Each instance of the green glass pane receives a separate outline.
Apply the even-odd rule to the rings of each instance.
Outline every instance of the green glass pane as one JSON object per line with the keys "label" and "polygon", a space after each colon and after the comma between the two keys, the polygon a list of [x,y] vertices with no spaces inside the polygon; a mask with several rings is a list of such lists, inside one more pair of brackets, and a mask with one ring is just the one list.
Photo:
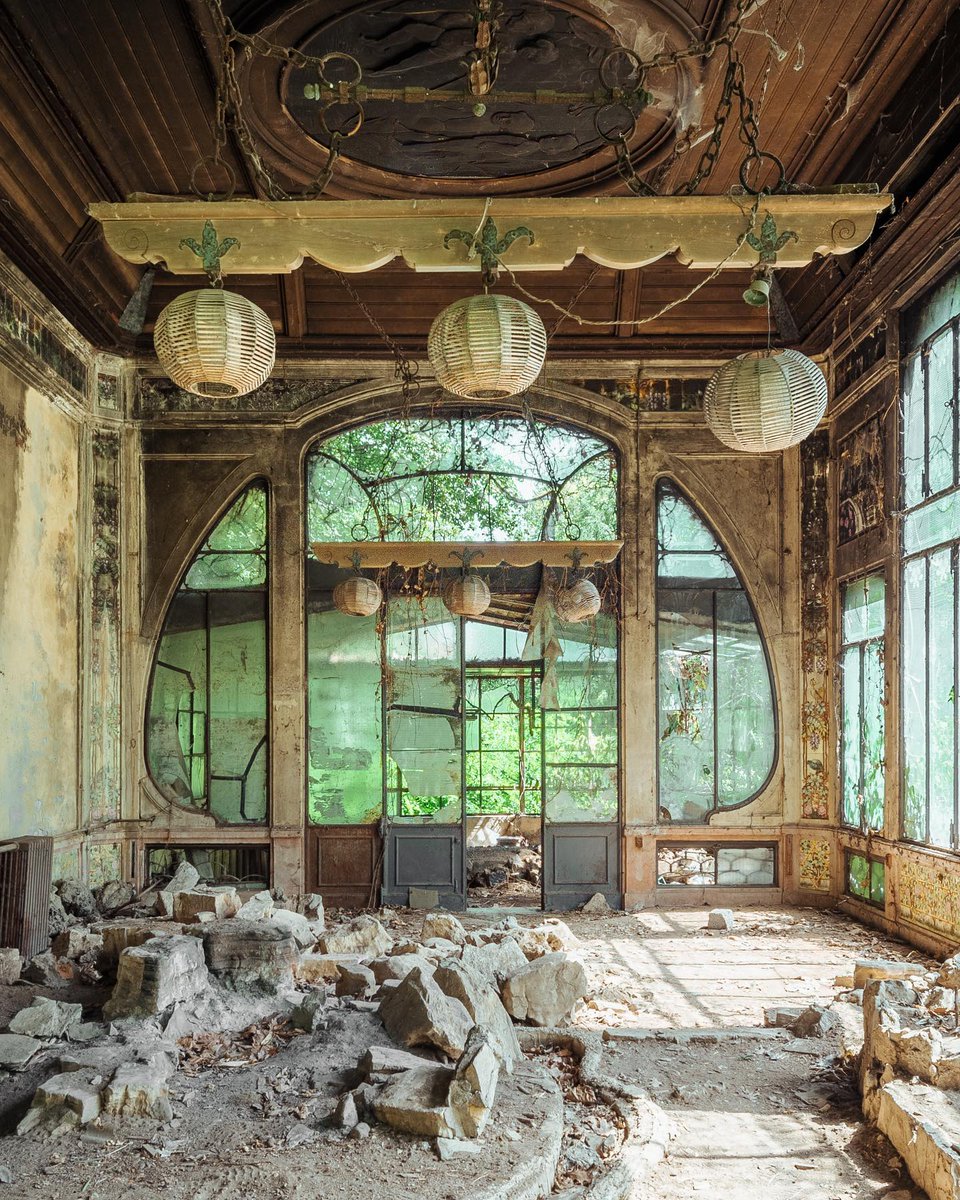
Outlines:
{"label": "green glass pane", "polygon": [[929,707],[928,726],[929,783],[930,791],[928,840],[935,846],[950,847],[952,843],[956,765],[954,739],[956,715],[954,670],[956,607],[954,578],[950,550],[942,550],[929,557],[929,603],[928,651],[929,673],[928,698]]}
{"label": "green glass pane", "polygon": [[206,608],[205,597],[179,592],[171,604],[155,659],[147,712],[146,733],[147,762],[152,780],[166,798],[177,803],[203,805],[206,797],[206,697],[207,691]]}
{"label": "green glass pane", "polygon": [[265,820],[267,809],[267,752],[266,598],[264,594],[213,593],[209,598],[210,613],[209,648],[209,761],[210,810],[218,819],[231,823]]}
{"label": "green glass pane", "polygon": [[920,503],[924,497],[924,472],[926,428],[923,363],[923,355],[915,354],[904,362],[902,370],[903,388],[903,459],[902,463],[904,498],[904,504],[908,508]]}
{"label": "green glass pane", "polygon": [[552,766],[547,764],[544,785],[547,821],[559,823],[590,822],[611,822],[617,820],[617,772],[615,766]]}
{"label": "green glass pane", "polygon": [[863,899],[870,899],[870,863],[865,857],[858,855],[850,855],[848,859],[848,890],[851,895]]}
{"label": "green glass pane", "polygon": [[871,861],[870,889],[870,897],[873,902],[881,906],[885,904],[885,863],[878,861]]}
{"label": "green glass pane", "polygon": [[214,590],[258,587],[266,584],[266,489],[261,485],[254,485],[245,490],[219,521],[198,553],[185,578],[184,586],[193,590]]}
{"label": "green glass pane", "polygon": [[864,827],[872,831],[882,831],[884,820],[885,713],[884,669],[882,644],[875,642],[863,647],[863,687],[861,721],[862,741],[862,788]]}
{"label": "green glass pane", "polygon": [[463,710],[460,673],[460,622],[451,616],[438,597],[414,598],[392,595],[387,602],[386,653],[387,752],[391,770],[388,798],[394,818],[417,818],[428,814],[439,823],[455,823],[461,820]]}
{"label": "green glass pane", "polygon": [[713,533],[700,517],[692,505],[669,482],[661,482],[658,489],[658,573],[661,580],[735,578],[735,572]]}
{"label": "green glass pane", "polygon": [[308,818],[314,824],[372,824],[382,816],[382,739],[380,643],[376,615],[364,618],[346,615],[333,608],[331,594],[313,595],[307,620]]}
{"label": "green glass pane", "polygon": [[954,426],[956,415],[956,389],[954,375],[954,334],[952,328],[947,328],[930,343],[927,362],[928,414],[928,473],[927,494],[934,494],[955,484]]}
{"label": "green glass pane", "polygon": [[548,763],[603,763],[615,765],[617,761],[618,736],[616,711],[606,710],[576,710],[572,711],[549,711],[545,713],[546,758]]}
{"label": "green glass pane", "polygon": [[843,823],[859,829],[862,820],[861,735],[862,700],[861,693],[861,652],[858,646],[847,648],[841,659],[842,715],[842,789]]}
{"label": "green glass pane", "polygon": [[929,502],[919,509],[906,515],[903,524],[903,553],[909,555],[960,538],[960,491],[954,490],[944,496]]}
{"label": "green glass pane", "polygon": [[762,787],[772,767],[775,753],[775,724],[769,672],[760,637],[751,609],[743,592],[730,590],[716,592],[716,659],[715,666],[718,764],[717,799],[721,807],[740,804]]}
{"label": "green glass pane", "polygon": [[883,635],[885,622],[885,585],[884,576],[877,574],[844,585],[842,599],[842,638],[845,643],[856,642]]}
{"label": "green glass pane", "polygon": [[903,800],[903,835],[913,840],[922,841],[926,839],[926,797],[927,735],[926,686],[927,647],[926,610],[926,560],[916,559],[906,564],[903,573],[902,606],[903,649],[902,658]]}
{"label": "green glass pane", "polygon": [[659,772],[660,820],[701,822],[715,805],[714,720],[714,678],[712,602],[704,614],[700,593],[675,593],[670,595],[670,613],[662,611],[658,622],[659,656]]}

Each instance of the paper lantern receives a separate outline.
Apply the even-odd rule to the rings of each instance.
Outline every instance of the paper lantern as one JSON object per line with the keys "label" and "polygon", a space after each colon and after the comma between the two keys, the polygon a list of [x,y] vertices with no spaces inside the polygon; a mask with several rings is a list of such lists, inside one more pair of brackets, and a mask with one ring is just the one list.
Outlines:
{"label": "paper lantern", "polygon": [[456,616],[476,617],[485,612],[491,603],[490,589],[483,578],[473,573],[468,573],[452,580],[443,590],[443,601],[448,610]]}
{"label": "paper lantern", "polygon": [[335,607],[341,612],[347,615],[362,617],[370,616],[378,610],[382,601],[382,592],[380,586],[373,580],[361,575],[356,575],[343,580],[334,587],[333,600]]}
{"label": "paper lantern", "polygon": [[275,334],[271,322],[262,309],[244,297],[220,288],[211,287],[180,294],[164,308],[157,319],[154,332],[154,345],[161,367],[177,385],[185,391],[205,397],[230,398],[246,394],[263,384],[273,370],[276,350]]}
{"label": "paper lantern", "polygon": [[546,354],[547,338],[543,322],[531,307],[519,300],[499,294],[482,294],[461,299],[442,311],[433,322],[428,339],[428,356],[439,383],[448,391],[467,399],[492,399],[505,398],[523,392],[534,382],[542,369]]}
{"label": "paper lantern", "polygon": [[814,430],[825,412],[827,403],[827,384],[822,371],[811,359],[797,351],[788,349],[744,354],[723,365],[712,377],[706,389],[704,408],[707,424],[718,439],[731,448],[754,453],[781,450],[798,444]]}
{"label": "paper lantern", "polygon": [[595,585],[589,579],[580,579],[569,587],[558,590],[555,597],[555,609],[561,620],[570,623],[579,623],[597,615],[601,606],[601,597]]}

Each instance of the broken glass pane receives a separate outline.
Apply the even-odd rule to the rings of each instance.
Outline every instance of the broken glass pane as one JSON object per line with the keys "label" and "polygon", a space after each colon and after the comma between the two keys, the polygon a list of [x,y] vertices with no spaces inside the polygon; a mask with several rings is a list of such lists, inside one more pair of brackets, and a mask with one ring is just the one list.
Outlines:
{"label": "broken glass pane", "polygon": [[308,819],[314,824],[373,824],[382,817],[382,769],[381,654],[377,615],[358,617],[343,614],[333,607],[331,591],[312,593],[307,616],[308,798]]}
{"label": "broken glass pane", "polygon": [[386,646],[387,675],[386,679],[388,776],[388,798],[391,816],[401,818],[430,816],[439,823],[459,823],[462,813],[461,801],[463,708],[460,663],[460,622],[450,614],[438,597],[391,596],[387,603]]}
{"label": "broken glass pane", "polygon": [[662,480],[658,488],[658,593],[659,821],[702,822],[716,809],[737,807],[755,797],[770,776],[777,748],[773,687],[760,631],[745,591],[717,537],[675,485]]}
{"label": "broken glass pane", "polygon": [[152,781],[168,800],[205,810],[224,823],[263,822],[266,818],[268,793],[266,603],[266,490],[258,483],[247,489],[217,523],[186,573],[183,584],[170,604],[155,657],[146,721],[147,760]]}

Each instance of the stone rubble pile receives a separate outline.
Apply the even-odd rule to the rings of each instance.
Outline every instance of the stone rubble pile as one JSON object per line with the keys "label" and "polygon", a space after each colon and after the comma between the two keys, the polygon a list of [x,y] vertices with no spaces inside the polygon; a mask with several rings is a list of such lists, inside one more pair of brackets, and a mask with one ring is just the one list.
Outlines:
{"label": "stone rubble pile", "polygon": [[[370,1045],[357,1064],[358,1084],[339,1096],[327,1128],[353,1138],[366,1137],[373,1122],[443,1142],[441,1157],[470,1152],[489,1120],[502,1076],[511,1076],[523,1059],[515,1022],[548,1028],[565,1024],[590,991],[586,971],[576,956],[579,941],[562,921],[550,917],[531,929],[510,916],[493,927],[468,931],[451,912],[426,911],[418,937],[394,936],[378,917],[366,914],[327,927],[321,896],[306,896],[296,912],[266,890],[243,900],[235,888],[204,886],[194,868],[184,862],[164,888],[136,898],[127,885],[104,885],[96,894],[75,881],[59,881],[50,904],[63,914],[49,950],[27,964],[24,972],[43,982],[116,978],[101,1021],[83,1021],[83,1006],[40,997],[16,1013],[0,1040],[0,1069],[23,1070],[32,1062],[56,1069],[38,1088],[17,1132],[52,1135],[110,1118],[170,1121],[169,1084],[195,1035],[217,1034],[238,1003],[256,999],[287,1024],[321,1044],[352,1010],[378,1016],[392,1044]],[[23,966],[16,951],[1,950],[0,980],[15,982]],[[308,1141],[317,1131],[304,1127],[296,1136]]]}
{"label": "stone rubble pile", "polygon": [[496,846],[469,846],[467,858],[467,886],[471,889],[495,889],[520,882],[526,883],[536,887],[540,887],[542,858],[539,848],[533,846],[523,837],[501,837]]}

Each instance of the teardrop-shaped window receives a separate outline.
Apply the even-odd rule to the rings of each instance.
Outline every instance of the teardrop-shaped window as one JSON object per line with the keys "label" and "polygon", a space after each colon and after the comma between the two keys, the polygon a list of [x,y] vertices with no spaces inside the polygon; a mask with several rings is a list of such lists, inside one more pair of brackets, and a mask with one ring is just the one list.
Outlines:
{"label": "teardrop-shaped window", "polygon": [[205,811],[226,824],[265,822],[267,813],[267,492],[262,483],[247,487],[218,521],[189,566],[169,607],[154,659],[146,721],[146,760],[152,782],[168,801]]}
{"label": "teardrop-shaped window", "polygon": [[748,595],[719,539],[695,507],[673,482],[662,480],[657,489],[658,534],[657,538],[659,821],[701,823],[720,811],[741,807],[756,797],[770,778],[776,760],[777,726],[773,685],[764,642]]}

